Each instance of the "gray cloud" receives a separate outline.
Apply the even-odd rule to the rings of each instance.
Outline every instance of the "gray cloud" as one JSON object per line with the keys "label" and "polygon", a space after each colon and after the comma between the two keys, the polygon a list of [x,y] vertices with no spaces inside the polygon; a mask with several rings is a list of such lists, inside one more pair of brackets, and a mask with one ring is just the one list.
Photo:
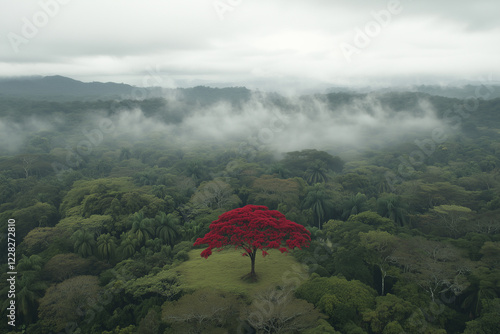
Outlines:
{"label": "gray cloud", "polygon": [[[42,10],[38,1],[9,2],[10,9],[0,12],[0,28],[4,35],[0,42],[0,72],[4,75],[60,74],[84,80],[115,81],[142,85],[142,74],[147,66],[159,67],[162,73],[178,85],[224,82],[264,89],[281,89],[309,87],[325,87],[336,84],[372,84],[404,81],[413,83],[415,78],[446,81],[472,78],[492,74],[498,80],[500,73],[497,57],[500,52],[500,45],[494,42],[500,38],[500,22],[495,16],[500,10],[499,1],[485,0],[465,3],[448,0],[438,2],[400,0],[402,12],[391,16],[389,24],[378,33],[347,62],[340,47],[344,42],[354,46],[358,28],[364,31],[367,24],[374,21],[373,12],[387,11],[388,1],[290,1],[242,1],[220,20],[213,3],[226,0],[192,1],[121,1],[119,6],[112,0],[71,1],[65,5],[60,5],[57,11],[28,43],[19,45],[19,53],[14,52],[7,37],[10,32],[22,36],[23,18],[32,21]],[[42,3],[54,3],[59,0],[46,0]]]}

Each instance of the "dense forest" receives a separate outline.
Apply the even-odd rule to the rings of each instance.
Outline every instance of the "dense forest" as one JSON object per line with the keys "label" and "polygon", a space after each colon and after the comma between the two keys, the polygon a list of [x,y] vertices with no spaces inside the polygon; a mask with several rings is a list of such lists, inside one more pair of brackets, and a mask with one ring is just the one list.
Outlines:
{"label": "dense forest", "polygon": [[[16,260],[16,328],[6,324],[8,300],[2,297],[1,333],[309,333],[391,333],[463,334],[500,333],[500,98],[484,98],[485,88],[468,89],[482,95],[464,99],[433,95],[432,90],[407,92],[336,92],[292,97],[240,88],[197,88],[170,90],[165,96],[124,96],[120,99],[29,99],[18,96],[0,96],[0,248],[6,250],[9,220],[15,220]],[[209,232],[209,224],[223,213],[249,204],[263,205],[306,227],[311,234],[310,247],[268,256],[296,263],[272,287],[255,294],[231,289],[210,289],[211,272],[201,273],[206,288],[192,288],[179,268],[198,257],[204,247],[192,244]],[[7,257],[3,256],[0,289],[3,297],[9,292]],[[217,267],[219,253],[203,261]],[[238,261],[249,267],[249,260],[236,253]]]}

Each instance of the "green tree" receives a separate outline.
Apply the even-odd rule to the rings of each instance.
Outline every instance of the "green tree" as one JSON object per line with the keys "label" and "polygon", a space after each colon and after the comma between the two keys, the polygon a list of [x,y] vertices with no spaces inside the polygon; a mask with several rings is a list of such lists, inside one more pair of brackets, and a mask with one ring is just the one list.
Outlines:
{"label": "green tree", "polygon": [[474,267],[473,263],[462,256],[460,250],[446,243],[437,241],[427,240],[421,237],[414,237],[398,244],[392,259],[399,264],[403,269],[403,273],[402,277],[417,284],[421,289],[427,293],[434,303],[436,295],[448,292],[452,293],[456,296],[460,295],[470,284],[466,276]]}
{"label": "green tree", "polygon": [[385,295],[385,279],[388,275],[391,268],[390,264],[393,260],[392,259],[393,254],[399,241],[398,238],[384,231],[370,231],[366,233],[360,233],[361,244],[369,251],[368,262],[378,267],[381,274],[381,295]]}
{"label": "green tree", "polygon": [[93,307],[101,290],[99,283],[98,277],[92,276],[77,276],[50,287],[46,292],[43,298],[40,299],[38,311],[40,323],[47,332],[59,332],[63,330],[69,322],[77,322]]}
{"label": "green tree", "polygon": [[122,256],[122,259],[126,259],[134,255],[139,244],[138,240],[128,233],[122,233],[120,237],[120,245],[119,249]]}
{"label": "green tree", "polygon": [[318,228],[321,229],[321,223],[324,219],[333,206],[331,202],[331,198],[322,184],[315,184],[308,192],[304,200],[303,205],[306,208],[310,208],[313,212],[317,222],[318,222]]}
{"label": "green tree", "polygon": [[108,233],[100,235],[97,239],[97,254],[98,254],[100,258],[105,259],[109,261],[110,259],[114,257],[116,249],[116,242],[114,237],[113,237]]}
{"label": "green tree", "polygon": [[333,156],[326,152],[313,149],[304,149],[306,150],[290,152],[286,153],[285,158],[280,162],[285,166],[296,176],[302,176],[305,171],[311,166],[318,163],[323,163],[327,169],[338,173],[342,171],[344,163],[339,157]]}
{"label": "green tree", "polygon": [[426,321],[423,313],[414,305],[409,302],[389,293],[384,296],[380,296],[376,298],[376,306],[374,309],[363,311],[363,321],[368,323],[372,333],[378,333],[383,334],[390,333],[399,334],[404,332],[409,333],[418,333],[421,328],[422,327],[414,325]]}
{"label": "green tree", "polygon": [[36,316],[36,310],[38,305],[38,301],[47,287],[45,283],[39,280],[39,278],[36,274],[30,273],[24,273],[21,278],[21,279],[16,282],[16,307],[25,323],[29,323],[34,321]]}
{"label": "green tree", "polygon": [[247,321],[258,333],[289,333],[302,332],[308,329],[312,329],[320,318],[324,317],[311,303],[294,297],[292,289],[288,287],[279,287],[278,289],[270,288],[262,292],[255,296],[251,305],[243,310],[241,317]]}
{"label": "green tree", "polygon": [[438,218],[436,222],[438,226],[443,228],[447,230],[450,236],[457,237],[464,232],[465,225],[471,215],[472,211],[470,208],[465,207],[457,205],[439,205],[441,206],[436,206],[430,211]]}
{"label": "green tree", "polygon": [[393,194],[382,194],[377,200],[377,211],[381,216],[389,218],[394,221],[397,225],[402,226],[406,225],[407,219],[407,210],[406,205],[400,196]]}
{"label": "green tree", "polygon": [[215,179],[215,180],[204,182],[200,185],[191,200],[196,207],[208,208],[215,209],[231,209],[241,202],[237,195],[233,194],[233,190],[232,187],[221,179]]}
{"label": "green tree", "polygon": [[314,164],[308,167],[304,174],[305,180],[311,185],[313,185],[317,183],[324,183],[328,180],[326,163],[320,161],[316,161]]}
{"label": "green tree", "polygon": [[313,274],[312,278],[300,285],[295,294],[299,298],[304,299],[310,303],[314,304],[319,310],[328,315],[333,323],[344,325],[351,321],[357,323],[361,323],[361,313],[366,310],[372,308],[375,304],[376,291],[357,280],[346,281],[346,279],[333,276],[328,278],[323,277],[319,277]]}
{"label": "green tree", "polygon": [[174,245],[175,242],[180,235],[179,226],[179,219],[176,215],[171,213],[167,215],[165,212],[161,212],[155,217],[154,221],[156,226],[156,236],[159,238],[165,243],[169,245]]}
{"label": "green tree", "polygon": [[144,212],[140,211],[133,214],[131,218],[132,226],[130,232],[138,241],[141,246],[148,240],[154,236],[154,230],[152,220],[148,218],[145,218]]}
{"label": "green tree", "polygon": [[131,158],[131,156],[132,156],[129,148],[122,148],[120,151],[120,155],[119,159],[120,161],[125,160],[127,160]]}
{"label": "green tree", "polygon": [[352,195],[343,202],[342,207],[343,207],[342,214],[342,219],[346,220],[352,215],[356,215],[368,209],[367,203],[367,199],[365,195],[360,193],[355,194],[357,195]]}
{"label": "green tree", "polygon": [[17,268],[20,272],[26,273],[31,272],[37,272],[41,270],[44,263],[44,262],[41,256],[34,254],[36,255],[27,256],[23,254],[21,258],[18,263]]}
{"label": "green tree", "polygon": [[[267,206],[271,209],[277,209],[279,204],[285,204],[289,206],[295,207],[299,205],[299,198],[301,194],[301,184],[295,179],[286,179],[274,178],[268,175],[265,175],[255,180],[252,185],[252,191],[247,202],[261,204]],[[302,182],[304,182],[301,178]]]}
{"label": "green tree", "polygon": [[78,230],[71,235],[71,239],[74,243],[74,251],[83,257],[88,257],[94,254],[95,241],[93,233],[89,231],[85,230]]}
{"label": "green tree", "polygon": [[486,300],[482,301],[484,310],[479,318],[466,323],[466,328],[463,334],[494,334],[500,332],[500,298],[496,298],[492,300]]}
{"label": "green tree", "polygon": [[[497,291],[500,291],[500,270],[493,270],[483,267],[479,267],[472,271],[468,278],[470,285],[464,292],[464,297],[461,306],[468,314],[477,317],[481,314],[482,310],[483,301],[494,299],[498,296]],[[495,261],[498,262],[498,256]]]}
{"label": "green tree", "polygon": [[83,258],[73,253],[65,253],[63,254],[58,254],[52,257],[45,265],[43,269],[44,274],[48,276],[52,281],[60,282],[77,275],[83,275],[87,274],[90,270],[91,266],[91,260]]}
{"label": "green tree", "polygon": [[198,290],[191,294],[186,294],[177,301],[167,302],[162,306],[162,320],[172,325],[176,333],[207,333],[216,328],[225,328],[235,315],[238,308],[237,297],[226,292],[204,289]]}
{"label": "green tree", "polygon": [[157,273],[153,273],[134,279],[130,279],[123,283],[125,292],[138,299],[147,298],[157,296],[159,296],[167,300],[173,300],[179,297],[181,293],[180,285],[177,272],[170,270],[164,270]]}
{"label": "green tree", "polygon": [[[40,298],[47,287],[45,283],[39,279],[41,274],[43,263],[42,257],[38,255],[32,255],[29,257],[23,255],[17,266],[17,271],[21,273],[21,277],[16,282],[16,307],[24,323],[29,323],[36,320],[36,309],[38,305],[38,299]],[[2,291],[2,294],[7,294],[7,292]]]}

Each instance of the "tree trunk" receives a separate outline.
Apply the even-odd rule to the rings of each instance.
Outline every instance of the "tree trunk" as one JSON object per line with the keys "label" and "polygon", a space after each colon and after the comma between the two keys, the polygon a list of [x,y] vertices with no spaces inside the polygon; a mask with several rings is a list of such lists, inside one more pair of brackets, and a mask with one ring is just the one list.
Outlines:
{"label": "tree trunk", "polygon": [[256,250],[255,248],[251,254],[250,253],[251,265],[251,269],[250,276],[252,277],[256,277],[255,268],[255,264]]}
{"label": "tree trunk", "polygon": [[383,267],[379,266],[381,273],[381,296],[384,296],[385,288],[385,280],[386,272],[381,268]]}
{"label": "tree trunk", "polygon": [[255,260],[256,256],[257,248],[254,248],[252,252],[250,253],[247,252],[251,260],[251,272],[243,276],[242,279],[251,281],[252,282],[256,282],[257,280],[257,276],[255,270]]}

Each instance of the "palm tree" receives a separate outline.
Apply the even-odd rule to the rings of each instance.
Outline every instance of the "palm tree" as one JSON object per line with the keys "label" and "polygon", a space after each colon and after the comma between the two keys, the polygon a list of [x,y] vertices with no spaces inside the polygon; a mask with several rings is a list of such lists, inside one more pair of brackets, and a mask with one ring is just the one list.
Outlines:
{"label": "palm tree", "polygon": [[164,242],[169,245],[174,245],[175,241],[179,236],[180,232],[178,227],[179,219],[175,214],[168,214],[168,215],[164,212],[160,212],[154,219],[156,227],[156,236]]}
{"label": "palm tree", "polygon": [[406,207],[405,203],[401,199],[401,197],[394,194],[383,194],[377,201],[377,211],[381,216],[389,218],[399,225],[404,226],[406,222]]}
{"label": "palm tree", "polygon": [[142,246],[146,241],[154,236],[154,230],[152,226],[152,220],[144,217],[144,212],[140,211],[133,214],[131,218],[132,218],[132,224],[131,233],[136,237],[138,241]]}
{"label": "palm tree", "polygon": [[41,256],[35,254],[28,257],[27,256],[23,254],[22,257],[17,266],[18,271],[25,273],[32,271],[33,271],[37,272],[41,270],[43,265],[43,260]]}
{"label": "palm tree", "polygon": [[116,246],[115,238],[113,237],[108,233],[106,234],[100,235],[97,240],[97,252],[100,257],[109,261],[114,255],[115,254]]}
{"label": "palm tree", "polygon": [[302,205],[306,208],[311,208],[318,222],[318,228],[321,229],[321,222],[325,217],[327,213],[331,210],[332,206],[329,195],[326,191],[323,184],[316,183],[309,191],[306,196]]}
{"label": "palm tree", "polygon": [[351,195],[348,199],[344,201],[343,206],[342,219],[347,220],[351,215],[355,215],[364,211],[366,211],[366,203],[367,199],[365,195],[360,193],[355,194],[357,195]]}
{"label": "palm tree", "polygon": [[127,233],[122,233],[120,237],[121,242],[120,245],[120,252],[122,255],[122,259],[126,259],[134,255],[136,251],[136,249],[138,245],[137,239],[136,239],[129,234]]}
{"label": "palm tree", "polygon": [[197,183],[201,180],[202,180],[205,174],[206,167],[200,162],[198,161],[192,161],[187,164],[187,165],[185,169],[186,174],[188,177],[192,177],[195,182]]}
{"label": "palm tree", "polygon": [[123,160],[127,160],[131,158],[131,154],[130,149],[126,148],[122,148],[120,154],[119,160],[121,161]]}
{"label": "palm tree", "polygon": [[479,316],[481,312],[482,301],[489,299],[493,299],[497,297],[495,290],[496,281],[498,280],[494,271],[491,271],[483,267],[478,269],[474,274],[469,277],[471,284],[464,292],[465,297],[461,305],[463,309],[468,311],[469,315],[475,317]]}
{"label": "palm tree", "polygon": [[307,169],[304,175],[306,179],[307,182],[311,185],[318,183],[324,183],[328,180],[326,164],[321,161],[317,161]]}
{"label": "palm tree", "polygon": [[16,282],[17,287],[16,296],[16,307],[20,314],[23,318],[23,322],[28,323],[34,321],[37,307],[37,300],[42,297],[43,293],[47,287],[45,283],[44,283],[39,280],[39,276],[33,272],[31,273],[24,273],[21,278],[21,279]]}
{"label": "palm tree", "polygon": [[94,237],[93,233],[87,230],[79,230],[72,234],[71,238],[74,243],[74,249],[77,253],[83,257],[87,257],[93,255],[95,243]]}
{"label": "palm tree", "polygon": [[151,221],[150,219],[145,219],[140,222],[136,222],[132,227],[131,231],[135,236],[141,246],[143,244],[154,236],[154,230],[152,226]]}
{"label": "palm tree", "polygon": [[48,287],[39,279],[43,264],[43,260],[41,256],[37,255],[32,255],[29,257],[23,255],[17,266],[17,269],[22,275],[20,279],[16,281],[17,288],[16,295],[16,301],[17,299],[16,307],[21,315],[23,323],[29,323],[35,321],[35,317],[37,306],[37,299],[43,295],[43,291]]}
{"label": "palm tree", "polygon": [[267,173],[271,175],[276,174],[279,178],[284,179],[285,179],[290,175],[290,171],[283,166],[282,164],[275,163],[271,165]]}
{"label": "palm tree", "polygon": [[197,222],[193,220],[185,223],[184,224],[180,230],[182,236],[182,240],[189,241],[193,241],[197,238],[203,236],[203,230],[204,226],[203,222]]}

